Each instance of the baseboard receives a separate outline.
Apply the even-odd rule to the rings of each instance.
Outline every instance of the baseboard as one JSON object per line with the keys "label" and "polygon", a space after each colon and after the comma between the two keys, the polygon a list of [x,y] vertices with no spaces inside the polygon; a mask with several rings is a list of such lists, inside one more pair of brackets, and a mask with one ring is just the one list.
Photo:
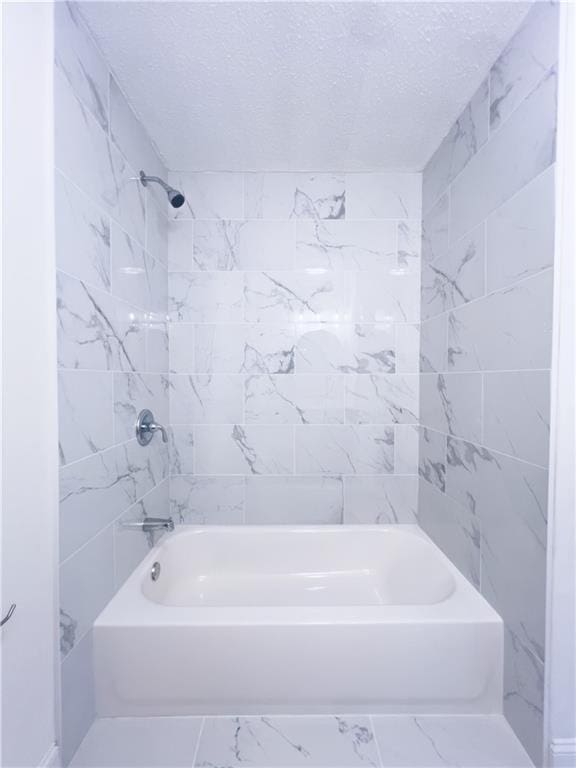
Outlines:
{"label": "baseboard", "polygon": [[576,738],[570,739],[557,739],[551,742],[549,749],[549,764],[550,768],[576,768]]}
{"label": "baseboard", "polygon": [[61,764],[60,759],[60,755],[58,747],[56,744],[53,744],[41,761],[38,768],[60,768]]}

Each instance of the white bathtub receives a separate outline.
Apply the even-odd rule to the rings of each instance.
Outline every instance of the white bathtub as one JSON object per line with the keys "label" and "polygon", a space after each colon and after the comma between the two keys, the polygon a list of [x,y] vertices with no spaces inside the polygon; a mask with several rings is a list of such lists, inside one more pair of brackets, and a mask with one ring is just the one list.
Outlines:
{"label": "white bathtub", "polygon": [[[94,639],[97,709],[100,716],[203,714],[324,713],[344,712],[495,713],[502,709],[502,620],[417,526],[239,527],[184,527],[162,541],[139,566],[96,621]],[[160,563],[160,577],[153,582],[150,574],[154,562]]]}

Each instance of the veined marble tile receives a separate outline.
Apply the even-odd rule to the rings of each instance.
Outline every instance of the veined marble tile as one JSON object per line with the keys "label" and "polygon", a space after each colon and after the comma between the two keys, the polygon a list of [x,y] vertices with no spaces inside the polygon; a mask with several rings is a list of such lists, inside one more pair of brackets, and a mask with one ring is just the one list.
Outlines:
{"label": "veined marble tile", "polygon": [[474,157],[454,182],[451,188],[451,239],[453,243],[475,226],[526,184],[553,163],[555,158],[557,76],[552,70]]}
{"label": "veined marble tile", "polygon": [[[389,266],[397,264],[397,224],[393,221],[368,221],[360,222],[340,220],[336,221],[314,220],[316,221],[297,221],[296,228],[295,268],[300,269],[363,270]],[[407,253],[404,260],[408,261]]]}
{"label": "veined marble tile", "polygon": [[412,524],[416,522],[418,487],[418,478],[414,476],[401,476],[365,477],[344,477],[344,524],[382,524],[407,523]]}
{"label": "veined marble tile", "polygon": [[328,323],[324,324],[303,324],[296,327],[295,373],[323,373],[330,372],[351,373],[395,373],[395,346],[394,327],[391,323],[371,324]]}
{"label": "veined marble tile", "polygon": [[422,265],[429,265],[444,259],[449,247],[449,236],[450,214],[449,201],[448,194],[444,194],[424,216],[422,226]]}
{"label": "veined marble tile", "polygon": [[490,114],[491,129],[495,130],[509,117],[514,110],[539,84],[558,60],[558,29],[559,7],[554,3],[536,3],[530,11],[519,29],[504,50],[490,71],[490,91],[491,95]]}
{"label": "veined marble tile", "polygon": [[63,2],[55,5],[55,63],[57,68],[76,95],[90,110],[92,114],[102,128],[107,131],[109,121],[108,106],[108,69],[78,14],[77,8],[73,3]]}
{"label": "veined marble tile", "polygon": [[448,456],[446,492],[453,498],[469,508],[480,521],[482,533],[482,592],[504,619],[507,625],[540,661],[544,659],[546,565],[546,514],[548,474],[546,470],[453,438],[448,438]]}
{"label": "veined marble tile", "polygon": [[423,208],[426,213],[438,198],[488,139],[489,129],[489,84],[487,78],[480,86],[462,113],[436,151],[426,166],[423,176]]}
{"label": "veined marble tile", "polygon": [[338,477],[257,477],[246,477],[246,522],[250,524],[268,525],[273,524],[341,524],[343,515],[343,488],[342,479]]}
{"label": "veined marble tile", "polygon": [[332,375],[249,375],[245,381],[245,423],[278,424],[313,424],[344,423],[344,377]]}
{"label": "veined marble tile", "polygon": [[238,474],[243,475],[284,475],[293,473],[293,427],[283,425],[251,425],[245,426],[237,425],[200,425],[195,428],[196,446],[196,470],[197,474],[214,475]]}
{"label": "veined marble tile", "polygon": [[356,277],[356,292],[352,312],[352,319],[361,322],[371,322],[388,323],[392,322],[411,323],[417,323],[420,319],[420,274],[412,273],[402,267],[396,267],[386,271],[357,272]]}
{"label": "veined marble tile", "polygon": [[187,524],[217,524],[221,525],[240,524],[244,521],[244,477],[207,477],[183,475],[172,477],[170,481],[170,492],[171,514],[176,522]]}
{"label": "veined marble tile", "polygon": [[324,270],[319,274],[310,274],[305,271],[267,272],[255,272],[245,273],[245,320],[251,322],[275,323],[320,321],[325,322],[338,321],[350,318],[352,290],[349,274]]}
{"label": "veined marble tile", "polygon": [[295,204],[295,194],[296,186],[295,173],[245,173],[244,178],[245,200],[245,216],[249,219],[260,219],[285,220],[290,218]]}
{"label": "veined marble tile", "polygon": [[[195,337],[197,332],[206,327],[215,327],[213,326],[198,326],[188,323],[169,323],[170,372],[178,374],[191,373],[195,372]],[[222,329],[224,336],[229,332],[226,327],[215,326]]]}
{"label": "veined marble tile", "polygon": [[551,267],[554,260],[555,195],[554,184],[554,165],[532,181],[493,214],[487,221],[487,290],[491,291],[511,285],[517,281]]}
{"label": "veined marble tile", "polygon": [[447,451],[446,442],[446,435],[423,426],[419,426],[419,476],[443,492],[445,491],[446,473],[446,455]]}
{"label": "veined marble tile", "polygon": [[103,370],[142,370],[145,366],[145,334],[141,317],[137,310],[105,293],[58,272],[57,277],[58,354],[60,367]]}
{"label": "veined marble tile", "polygon": [[448,365],[452,371],[485,370],[537,369],[550,367],[551,353],[553,270],[548,270],[502,291],[494,293],[450,313],[448,323]]}
{"label": "veined marble tile", "polygon": [[194,427],[190,425],[171,425],[169,429],[169,444],[170,474],[177,475],[194,474]]}
{"label": "veined marble tile", "polygon": [[162,536],[163,532],[147,532],[123,528],[123,523],[143,520],[149,517],[164,518],[168,516],[169,508],[169,487],[168,478],[156,486],[141,499],[127,510],[115,524],[113,529],[114,543],[114,566],[115,588],[118,589],[126,580],[141,561],[158,542]]}
{"label": "veined marble tile", "polygon": [[481,525],[473,510],[457,502],[429,482],[419,482],[418,523],[469,581],[476,587],[480,589],[481,565]]}
{"label": "veined marble tile", "polygon": [[451,373],[447,374],[422,374],[420,382],[421,423],[437,431],[443,432],[477,442],[481,442],[482,416],[482,373]]}
{"label": "veined marble tile", "polygon": [[307,766],[332,768],[360,766],[379,766],[379,761],[374,738],[368,717],[360,716],[266,717],[207,718],[201,737],[195,763],[196,768],[240,768],[245,765],[256,766],[263,768],[294,768],[298,766]]}
{"label": "veined marble tile", "polygon": [[146,251],[165,267],[168,267],[168,249],[170,225],[170,221],[157,201],[148,191],[146,202],[146,232],[145,245]]}
{"label": "veined marble tile", "polygon": [[60,370],[58,374],[59,454],[61,464],[66,464],[107,448],[114,443],[113,416],[113,374],[101,371]]}
{"label": "veined marble tile", "polygon": [[421,211],[421,197],[422,177],[421,173],[351,173],[346,175],[347,205],[347,211],[346,215],[348,219],[420,219]]}
{"label": "veined marble tile", "polygon": [[194,247],[194,232],[195,222],[192,220],[176,220],[170,219],[168,226],[168,267],[169,271],[193,271]]}
{"label": "veined marble tile", "polygon": [[199,325],[195,327],[195,370],[199,373],[253,373],[290,374],[294,372],[295,342],[294,331],[291,326],[277,325],[260,324],[210,325]]}
{"label": "veined marble tile", "polygon": [[406,220],[397,222],[397,246],[398,266],[408,269],[411,273],[420,271],[420,262],[422,239],[422,228],[420,220]]}
{"label": "veined marble tile", "polygon": [[246,173],[245,178],[245,218],[272,219],[310,218],[315,219],[341,219],[345,217],[345,205],[346,201],[344,177],[331,174],[283,173]]}
{"label": "veined marble tile", "polygon": [[423,715],[417,717],[397,715],[372,717],[383,768],[531,768],[531,762],[502,715]]}
{"label": "veined marble tile", "polygon": [[167,304],[167,273],[160,263],[146,253],[142,247],[132,239],[114,223],[111,230],[112,275],[112,290],[113,294],[131,304],[150,311],[166,312]]}
{"label": "veined marble tile", "polygon": [[398,424],[394,425],[395,441],[394,473],[400,475],[418,475],[419,469],[419,429],[418,425]]}
{"label": "veined marble tile", "polygon": [[396,373],[419,373],[420,334],[420,328],[418,324],[401,324],[397,323],[395,327],[396,355]]}
{"label": "veined marble tile", "polygon": [[521,372],[490,373],[484,374],[484,430],[483,443],[488,447],[544,467],[548,466],[550,427],[550,371],[525,371]]}
{"label": "veined marble tile", "polygon": [[175,219],[242,219],[244,214],[243,193],[243,177],[242,173],[220,172],[207,172],[183,173],[170,171],[168,175],[168,183],[183,192],[187,201],[182,207],[172,212]]}
{"label": "veined marble tile", "polygon": [[61,656],[65,657],[79,640],[90,630],[94,621],[114,594],[115,586],[114,579],[113,534],[109,526],[63,563],[60,567],[60,607],[62,619],[60,625],[60,646]]}
{"label": "veined marble tile", "polygon": [[415,374],[371,375],[360,375],[346,378],[346,423],[363,424],[378,424],[417,423],[419,412],[419,376]]}
{"label": "veined marble tile", "polygon": [[237,375],[217,374],[176,375],[172,374],[170,378],[170,415],[172,424],[234,424],[243,420],[244,408],[244,384],[243,377]]}
{"label": "veined marble tile", "polygon": [[423,321],[420,325],[420,370],[424,373],[446,371],[447,365],[448,315],[444,313],[434,318]]}
{"label": "veined marble tile", "polygon": [[56,262],[59,269],[100,289],[110,291],[111,282],[110,231],[110,217],[99,209],[61,174],[56,171],[55,178],[55,196]]}
{"label": "veined marble tile", "polygon": [[259,221],[255,220],[243,221],[217,220],[219,221],[195,221],[194,233],[193,268],[199,270],[287,270],[293,268],[294,235],[292,223],[287,221]]}
{"label": "veined marble tile", "polygon": [[63,661],[61,668],[62,726],[61,757],[64,764],[68,764],[94,720],[95,716],[94,686],[93,677],[93,661],[92,632],[90,631],[84,637],[73,649]]}
{"label": "veined marble tile", "polygon": [[144,314],[145,319],[144,323],[146,335],[146,370],[150,372],[167,374],[169,370],[169,342],[167,317],[166,313],[159,313],[149,312]]}
{"label": "veined marble tile", "polygon": [[117,443],[128,441],[135,437],[135,425],[140,411],[146,408],[152,411],[158,423],[165,425],[169,424],[168,395],[168,377],[160,374],[127,373],[117,372],[114,376],[114,427],[115,439]]}
{"label": "veined marble tile", "polygon": [[482,296],[485,292],[485,270],[486,246],[485,225],[481,224],[471,232],[467,234],[433,262],[425,262],[422,267],[422,284],[421,288],[422,304],[422,313],[424,317],[431,317]]}
{"label": "veined marble tile", "polygon": [[368,425],[308,425],[295,428],[295,449],[296,473],[305,475],[336,474],[350,475],[359,474],[375,475],[392,473],[394,468],[394,432],[392,427]]}
{"label": "veined marble tile", "polygon": [[196,322],[243,322],[243,275],[239,272],[206,272],[188,273],[174,272],[169,275],[169,313],[173,321]]}

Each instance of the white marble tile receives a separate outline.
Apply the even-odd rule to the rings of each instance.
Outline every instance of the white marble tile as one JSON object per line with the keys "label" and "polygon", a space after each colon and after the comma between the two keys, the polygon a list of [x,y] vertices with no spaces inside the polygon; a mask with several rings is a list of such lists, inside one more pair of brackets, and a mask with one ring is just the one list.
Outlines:
{"label": "white marble tile", "polygon": [[482,375],[477,373],[422,374],[420,384],[421,420],[423,424],[437,431],[443,432],[477,442],[481,442],[482,418]]}
{"label": "white marble tile", "polygon": [[291,218],[295,203],[296,178],[294,173],[245,173],[244,178],[245,200],[245,216],[249,219],[274,219],[278,220]]}
{"label": "white marble tile", "polygon": [[426,213],[455,178],[487,140],[489,132],[489,84],[487,78],[480,86],[473,97],[427,164],[423,174],[423,208]]}
{"label": "white marble tile", "polygon": [[375,475],[392,473],[394,468],[394,429],[387,426],[361,425],[308,425],[295,428],[295,449],[296,473],[305,475],[338,474],[348,475],[361,474]]}
{"label": "white marble tile", "polygon": [[162,265],[146,253],[142,247],[132,239],[114,223],[111,230],[112,282],[112,291],[114,295],[128,302],[133,305],[149,311],[165,312],[167,308],[167,274]]}
{"label": "white marble tile", "polygon": [[293,264],[294,241],[293,224],[287,221],[260,221],[256,220],[242,221],[220,220],[216,221],[196,221],[194,227],[193,269],[200,270],[287,270],[292,268]]}
{"label": "white marble tile", "polygon": [[453,438],[448,438],[448,453],[446,491],[453,498],[470,509],[480,521],[482,536],[482,592],[500,614],[509,628],[515,633],[537,658],[543,660],[545,627],[547,470]]}
{"label": "white marble tile", "polygon": [[548,270],[502,291],[494,293],[450,313],[448,323],[448,365],[452,371],[531,369],[549,368],[551,358],[552,302],[553,279],[552,270]]}
{"label": "white marble tile", "polygon": [[419,485],[418,523],[469,581],[476,587],[480,589],[481,565],[481,545],[480,524],[473,511],[451,498],[429,482],[421,481]]}
{"label": "white marble tile", "polygon": [[395,439],[394,473],[400,475],[418,475],[419,469],[419,429],[418,425],[403,424],[395,424],[394,429]]}
{"label": "white marble tile", "polygon": [[268,768],[294,768],[298,766],[309,766],[330,768],[379,765],[377,750],[369,718],[361,715],[349,716],[285,717],[265,717],[207,718],[201,737],[195,763],[196,768],[234,768],[246,765]]}
{"label": "white marble tile", "polygon": [[60,2],[55,5],[54,21],[55,25],[55,63],[57,68],[76,95],[89,109],[101,127],[107,131],[109,120],[108,69],[79,15],[77,6],[72,3]]}
{"label": "white marble tile", "polygon": [[449,237],[450,215],[449,199],[448,194],[444,194],[423,217],[422,228],[422,265],[429,265],[444,259],[449,247]]}
{"label": "white marble tile", "polygon": [[294,331],[291,326],[262,324],[213,325],[198,325],[195,329],[195,370],[199,373],[257,373],[288,374],[294,372],[295,342]]}
{"label": "white marble tile", "polygon": [[144,322],[146,339],[146,370],[150,372],[167,374],[169,370],[169,342],[167,317],[166,313],[147,312],[144,316],[145,318]]}
{"label": "white marble tile", "polygon": [[186,474],[194,474],[194,427],[189,425],[171,425],[169,431],[169,445],[170,473],[173,475]]}
{"label": "white marble tile", "polygon": [[446,371],[447,365],[448,315],[445,313],[424,321],[420,325],[420,370],[424,373]]}
{"label": "white marble tile", "polygon": [[443,492],[445,490],[446,472],[446,435],[423,426],[419,426],[419,476]]}
{"label": "white marble tile", "polygon": [[371,324],[328,323],[324,324],[298,324],[296,330],[295,373],[323,373],[328,372],[353,373],[395,373],[395,347],[394,326],[389,323]]}
{"label": "white marble tile", "polygon": [[202,723],[202,718],[183,717],[159,717],[155,718],[139,717],[137,718],[102,718],[95,721],[70,764],[71,768],[191,768]]}
{"label": "white marble tile", "polygon": [[225,374],[208,374],[180,375],[170,374],[170,415],[172,424],[233,424],[242,422],[244,411],[244,382],[242,376]]}
{"label": "white marble tile", "polygon": [[91,628],[94,621],[114,594],[115,589],[113,535],[112,528],[108,527],[93,538],[82,548],[61,564],[59,574],[61,623],[60,624],[60,648],[61,654],[64,658]]}
{"label": "white marble tile", "polygon": [[421,290],[422,304],[422,315],[427,318],[461,305],[485,294],[485,271],[486,247],[485,224],[480,224],[432,262],[424,262],[422,268]]}
{"label": "white marble tile", "polygon": [[397,222],[397,251],[398,265],[403,268],[409,271],[418,273],[420,269],[422,238],[422,224],[420,220],[406,220]]}
{"label": "white marble tile", "polygon": [[[297,221],[296,228],[295,268],[300,269],[367,270],[397,264],[397,226],[395,221],[365,221],[361,222],[340,220],[334,221],[314,220],[316,221]],[[406,253],[405,260],[409,258]]]}
{"label": "white marble tile", "polygon": [[62,700],[60,756],[63,764],[67,765],[93,722],[95,717],[93,670],[92,632],[89,632],[73,649],[62,663],[61,670],[61,694]]}
{"label": "white marble tile", "polygon": [[[171,373],[181,374],[188,373],[193,373],[195,370],[195,342],[196,334],[201,332],[204,328],[213,326],[197,326],[187,323],[169,323],[169,364]],[[220,329],[225,337],[229,333],[228,328],[221,326],[215,326]],[[213,371],[201,371],[208,373]]]}
{"label": "white marble tile", "polygon": [[372,717],[383,768],[530,768],[531,762],[502,715],[427,715],[413,716],[391,715]]}
{"label": "white marble tile", "polygon": [[369,322],[388,323],[392,322],[411,323],[420,322],[420,275],[409,271],[401,266],[385,271],[358,272],[356,276],[356,291],[352,311],[352,319],[361,322]]}
{"label": "white marble tile", "polygon": [[187,201],[182,207],[173,212],[174,218],[179,219],[242,219],[244,214],[243,191],[243,177],[242,173],[216,172],[180,173],[170,171],[168,175],[168,183],[183,192]]}
{"label": "white marble tile", "polygon": [[169,220],[168,229],[168,267],[170,271],[193,271],[194,246],[194,232],[195,222],[192,220]]}
{"label": "white marble tile", "polygon": [[350,524],[412,524],[416,522],[418,486],[418,478],[406,476],[388,476],[384,477],[344,477],[344,524]]}
{"label": "white marble tile", "polygon": [[247,173],[245,177],[245,198],[246,218],[271,219],[341,219],[345,217],[345,204],[346,200],[344,176],[331,174],[285,173]]}
{"label": "white marble tile", "polygon": [[284,475],[293,473],[293,432],[291,426],[279,425],[253,425],[245,426],[237,425],[200,425],[195,428],[196,448],[196,473],[207,475],[222,475],[231,474],[248,475],[252,474],[265,475]]}
{"label": "white marble tile", "polygon": [[170,227],[171,223],[165,212],[160,206],[156,199],[148,192],[146,202],[146,224],[145,245],[146,251],[164,266],[168,267],[168,248]]}
{"label": "white marble tile", "polygon": [[343,515],[343,488],[342,479],[337,477],[246,477],[246,522],[250,524],[341,524]]}
{"label": "white marble tile", "polygon": [[138,311],[129,305],[62,273],[57,273],[58,359],[60,367],[101,370],[143,370],[145,366],[145,331]]}
{"label": "white marble tile", "polygon": [[373,375],[362,375],[346,377],[346,422],[353,424],[378,424],[417,423],[419,416],[419,376],[415,374],[385,374]]}
{"label": "white marble tile", "polygon": [[548,466],[550,427],[550,371],[525,371],[521,372],[490,373],[484,374],[484,426],[483,445],[544,467]]}
{"label": "white marble tile", "polygon": [[396,373],[419,373],[420,334],[420,326],[417,324],[395,324],[396,362]]}
{"label": "white marble tile", "polygon": [[206,272],[188,273],[174,272],[169,275],[169,311],[172,321],[197,322],[241,322],[243,318],[243,274],[238,272]]}
{"label": "white marble tile", "polygon": [[450,233],[452,243],[475,226],[526,184],[553,163],[555,158],[556,106],[557,77],[554,71],[547,76],[473,158],[451,186],[451,221]]}
{"label": "white marble tile", "polygon": [[160,374],[127,373],[117,372],[114,375],[114,428],[115,440],[118,444],[135,438],[135,425],[139,414],[144,408],[152,411],[158,423],[167,425],[169,421],[168,398],[168,377]]}
{"label": "white marble tile", "polygon": [[559,8],[557,3],[536,3],[527,16],[492,68],[490,74],[490,123],[492,131],[497,129],[538,85],[558,60],[558,26]]}
{"label": "white marble tile", "polygon": [[319,322],[338,321],[350,317],[352,294],[352,287],[349,274],[323,270],[317,274],[311,274],[305,271],[267,272],[253,272],[245,273],[245,320],[251,322],[280,323]]}
{"label": "white marble tile", "polygon": [[103,290],[110,290],[111,284],[110,231],[110,217],[96,206],[76,187],[57,171],[55,177],[55,212],[56,262],[59,269],[88,283]]}
{"label": "white marble tile", "polygon": [[59,455],[61,464],[67,464],[111,446],[114,441],[113,416],[113,374],[102,371],[90,371],[60,370],[58,374]]}
{"label": "white marble tile", "polygon": [[244,477],[207,477],[182,475],[172,477],[170,481],[170,495],[171,513],[176,523],[191,524],[214,524],[223,525],[239,524],[244,521]]}
{"label": "white marble tile", "polygon": [[554,259],[554,233],[555,211],[554,166],[552,166],[527,185],[493,214],[487,220],[487,290],[491,291],[509,286],[521,279],[528,277],[552,266]]}
{"label": "white marble tile", "polygon": [[344,380],[343,376],[327,375],[258,375],[246,376],[245,385],[245,423],[277,424],[317,424],[344,423]]}
{"label": "white marble tile", "polygon": [[346,218],[351,219],[419,219],[421,212],[421,194],[422,178],[420,173],[351,173],[346,176],[347,205]]}

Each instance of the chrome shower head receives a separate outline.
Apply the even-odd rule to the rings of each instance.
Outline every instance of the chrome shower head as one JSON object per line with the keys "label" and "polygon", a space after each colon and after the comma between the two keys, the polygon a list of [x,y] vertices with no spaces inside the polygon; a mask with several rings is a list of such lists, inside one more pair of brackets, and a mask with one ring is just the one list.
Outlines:
{"label": "chrome shower head", "polygon": [[148,182],[158,183],[166,192],[170,204],[175,208],[179,208],[184,204],[185,200],[184,194],[170,186],[160,178],[155,176],[147,176],[144,171],[141,170],[139,176],[141,182],[143,186],[147,186]]}

